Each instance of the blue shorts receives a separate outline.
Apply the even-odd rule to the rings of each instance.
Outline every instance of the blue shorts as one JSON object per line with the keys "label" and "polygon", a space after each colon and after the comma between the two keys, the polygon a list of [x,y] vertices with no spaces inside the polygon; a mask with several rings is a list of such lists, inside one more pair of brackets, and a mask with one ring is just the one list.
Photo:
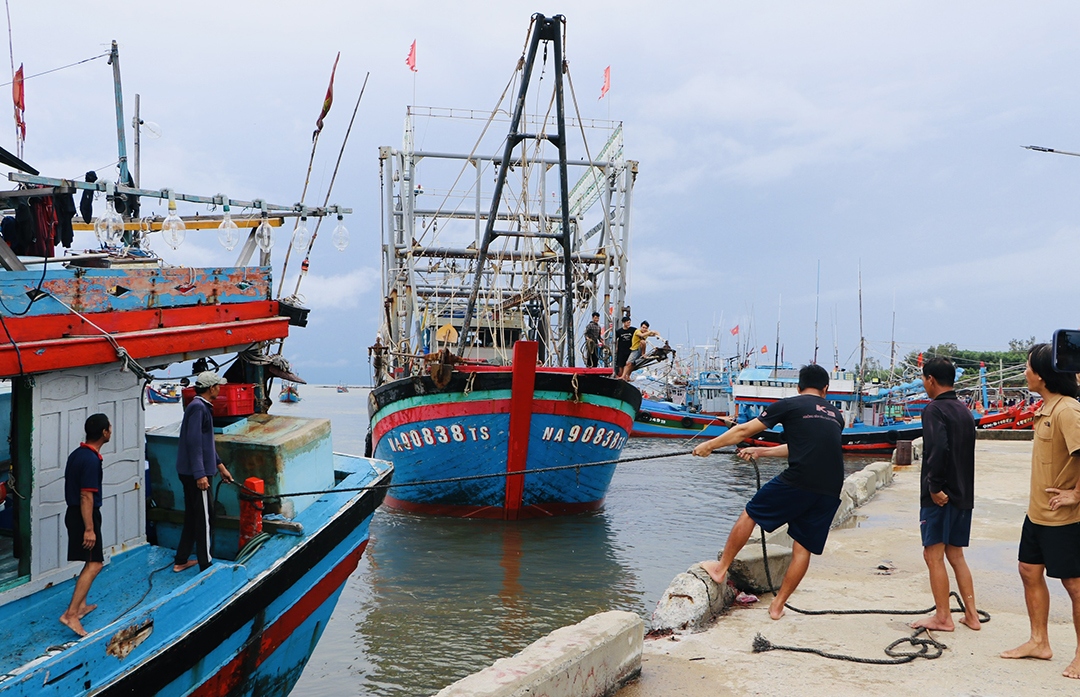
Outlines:
{"label": "blue shorts", "polygon": [[938,544],[944,544],[957,547],[965,547],[969,545],[972,514],[972,509],[960,509],[950,503],[943,506],[920,507],[920,528],[923,547],[927,547]]}
{"label": "blue shorts", "polygon": [[747,504],[745,509],[750,518],[767,532],[772,532],[784,524],[788,524],[788,535],[813,554],[820,555],[823,551],[834,516],[840,504],[840,498],[806,490],[789,484],[778,475],[765,484]]}

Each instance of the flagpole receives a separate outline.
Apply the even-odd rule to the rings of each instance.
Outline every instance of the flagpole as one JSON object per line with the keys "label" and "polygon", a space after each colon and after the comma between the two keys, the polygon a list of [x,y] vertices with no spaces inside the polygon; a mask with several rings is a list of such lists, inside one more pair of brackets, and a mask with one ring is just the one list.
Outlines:
{"label": "flagpole", "polygon": [[[13,53],[13,43],[9,0],[5,0],[5,6],[7,17],[9,45],[9,53],[11,69],[11,73],[13,77],[13,82],[15,79],[15,71]],[[21,160],[23,157],[23,142],[17,117],[16,116],[15,129],[16,133],[17,155]]]}

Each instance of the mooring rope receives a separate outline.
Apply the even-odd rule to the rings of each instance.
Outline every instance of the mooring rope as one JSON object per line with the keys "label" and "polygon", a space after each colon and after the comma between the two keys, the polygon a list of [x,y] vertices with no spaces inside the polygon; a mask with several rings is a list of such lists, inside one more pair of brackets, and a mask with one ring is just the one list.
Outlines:
{"label": "mooring rope", "polygon": [[627,463],[688,455],[692,455],[692,451],[678,451],[666,453],[603,461],[530,469],[517,472],[501,472],[434,479],[371,485],[360,487],[350,487],[272,494],[265,494],[254,491],[235,481],[229,482],[240,489],[247,500],[278,500],[284,498],[335,493],[360,492],[394,488],[420,486],[516,476],[520,476],[550,472]]}
{"label": "mooring rope", "polygon": [[[752,646],[754,654],[775,650],[809,653],[832,659],[866,664],[895,665],[911,662],[918,658],[937,659],[948,646],[935,640],[924,627],[920,627],[909,636],[899,638],[887,646],[883,651],[891,658],[885,659],[866,658],[828,652],[817,648],[775,645],[759,633],[755,636]],[[864,614],[897,615],[924,615],[936,610],[936,606],[914,610],[870,609],[823,610],[804,610],[785,603],[785,608],[802,615],[860,615]],[[763,561],[769,592],[774,593],[778,590],[772,580],[764,528],[760,528]],[[955,598],[959,608],[950,608],[951,612],[966,612],[966,608],[959,594],[951,590],[950,597]],[[755,470],[757,489],[761,488],[760,470],[756,458],[750,458]],[[988,623],[992,617],[986,611],[976,609],[981,623]],[[913,651],[898,651],[895,647],[907,642],[913,647]],[[919,637],[924,631],[928,636],[924,639]]]}

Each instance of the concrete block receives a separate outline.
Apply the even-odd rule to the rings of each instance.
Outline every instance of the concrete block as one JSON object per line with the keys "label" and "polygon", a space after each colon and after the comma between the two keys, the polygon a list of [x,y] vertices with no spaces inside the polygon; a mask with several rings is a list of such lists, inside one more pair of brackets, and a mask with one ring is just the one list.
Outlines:
{"label": "concrete block", "polygon": [[830,528],[835,528],[852,516],[855,508],[855,503],[851,496],[846,492],[842,492],[840,496],[841,503],[837,510]]}
{"label": "concrete block", "polygon": [[877,478],[877,488],[880,489],[891,485],[893,480],[893,471],[891,463],[887,462],[874,462],[863,469],[873,472]]}
{"label": "concrete block", "polygon": [[[739,590],[758,594],[769,592],[760,542],[758,544],[745,546],[736,557],[729,571],[729,578]],[[791,560],[792,548],[767,544],[768,562],[773,582],[778,588]]]}
{"label": "concrete block", "polygon": [[[783,546],[790,548],[793,546],[793,541],[788,532],[788,527],[786,524],[765,535],[767,544]],[[760,547],[760,526],[755,534],[749,538],[746,546],[756,545]],[[718,561],[722,552],[719,552],[717,556]]]}
{"label": "concrete block", "polygon": [[922,461],[923,443],[923,439],[920,435],[920,437],[912,441],[912,453],[913,463],[918,463]]}
{"label": "concrete block", "polygon": [[733,602],[735,591],[727,584],[719,587],[699,564],[694,564],[686,572],[676,576],[662,596],[652,616],[651,625],[652,630],[693,631],[703,628],[713,617],[721,612]]}
{"label": "concrete block", "polygon": [[530,645],[514,656],[496,661],[492,666],[458,681],[438,692],[436,697],[521,697],[539,695],[554,697],[600,697],[615,693],[621,685],[640,674],[644,631],[644,622],[636,614],[623,611],[612,611],[594,615],[575,625],[560,628]]}
{"label": "concrete block", "polygon": [[860,471],[848,476],[845,480],[843,485],[842,492],[848,493],[854,501],[856,506],[863,506],[876,492],[876,476],[872,472]]}

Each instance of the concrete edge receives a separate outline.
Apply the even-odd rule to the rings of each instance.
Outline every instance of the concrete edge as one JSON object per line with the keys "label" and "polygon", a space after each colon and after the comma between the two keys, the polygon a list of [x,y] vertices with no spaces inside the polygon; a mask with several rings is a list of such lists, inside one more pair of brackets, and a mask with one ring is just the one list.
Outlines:
{"label": "concrete edge", "polygon": [[491,666],[458,681],[438,692],[436,697],[521,697],[536,695],[551,697],[606,697],[613,694],[627,682],[640,675],[644,635],[644,621],[635,613],[623,611],[610,611],[593,615],[577,624],[556,629],[511,657],[500,659]]}

